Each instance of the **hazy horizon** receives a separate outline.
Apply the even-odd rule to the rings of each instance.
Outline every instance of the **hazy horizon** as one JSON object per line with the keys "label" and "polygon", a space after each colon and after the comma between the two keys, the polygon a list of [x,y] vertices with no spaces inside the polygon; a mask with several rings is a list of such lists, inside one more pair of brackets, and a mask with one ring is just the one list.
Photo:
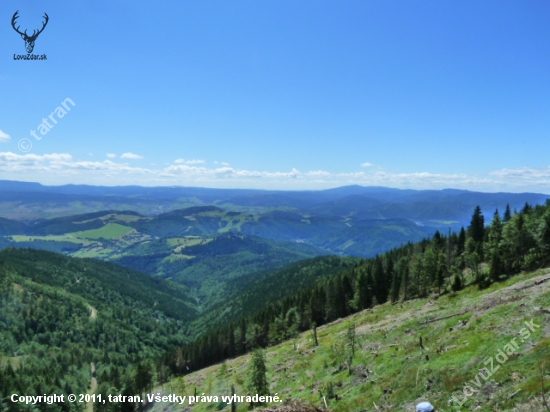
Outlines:
{"label": "hazy horizon", "polygon": [[461,189],[453,187],[446,187],[434,189],[424,188],[426,189],[417,189],[406,187],[395,187],[379,185],[360,185],[356,184],[342,185],[318,189],[276,189],[265,187],[266,188],[256,187],[221,187],[194,185],[153,185],[131,184],[126,185],[116,184],[97,184],[75,183],[49,184],[38,181],[27,181],[4,179],[0,179],[0,183],[3,181],[22,183],[37,183],[45,187],[53,188],[67,186],[77,186],[81,185],[95,187],[107,187],[111,188],[120,187],[126,187],[161,188],[182,188],[205,189],[236,190],[249,190],[281,192],[308,192],[332,190],[350,187],[377,188],[394,190],[406,190],[421,191],[425,190],[442,191],[463,191],[483,193],[514,193],[518,194],[525,193],[530,193],[541,194],[550,196],[550,192],[511,191],[486,191],[465,189]]}

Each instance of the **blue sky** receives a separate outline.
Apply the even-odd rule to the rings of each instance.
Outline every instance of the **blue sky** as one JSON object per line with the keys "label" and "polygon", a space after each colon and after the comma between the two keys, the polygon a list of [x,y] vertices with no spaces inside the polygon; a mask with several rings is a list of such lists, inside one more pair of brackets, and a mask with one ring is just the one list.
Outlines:
{"label": "blue sky", "polygon": [[[84,1],[25,1],[0,2],[0,179],[38,181],[47,184],[80,183],[115,185],[125,184],[288,189],[320,189],[352,184],[413,188],[460,188],[489,191],[534,191],[550,193],[550,5],[545,1],[268,1],[178,1],[144,2],[88,0]],[[30,32],[41,27],[44,11],[50,15],[48,25],[35,42],[34,55],[47,54],[47,61],[14,61],[14,55],[25,54],[24,42],[9,24],[16,9],[20,13],[16,24]],[[30,135],[67,97],[76,104],[39,140]]]}

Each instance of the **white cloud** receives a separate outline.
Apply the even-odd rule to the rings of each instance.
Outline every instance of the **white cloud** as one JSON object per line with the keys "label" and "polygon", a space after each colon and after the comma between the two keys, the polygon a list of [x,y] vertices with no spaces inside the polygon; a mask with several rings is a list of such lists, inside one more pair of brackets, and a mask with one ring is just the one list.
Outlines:
{"label": "white cloud", "polygon": [[353,184],[420,189],[458,188],[485,191],[532,191],[546,193],[550,193],[550,167],[543,168],[501,169],[482,176],[459,173],[442,174],[425,172],[397,173],[372,169],[348,173],[338,173],[319,170],[301,171],[295,168],[285,171],[246,170],[220,164],[210,167],[200,163],[189,163],[185,161],[169,164],[151,164],[146,167],[134,167],[129,164],[107,159],[103,161],[91,161],[76,160],[68,153],[56,153],[40,155],[0,152],[0,179],[36,181],[49,184],[82,183],[105,185],[117,184],[162,185],[278,189],[320,189]]}
{"label": "white cloud", "polygon": [[374,166],[374,164],[367,162],[363,163],[362,162],[361,167],[370,167]]}
{"label": "white cloud", "polygon": [[125,164],[121,164],[106,160],[102,162],[94,161],[75,161],[71,155],[66,153],[56,154],[58,153],[41,155],[27,154],[22,155],[9,152],[0,152],[0,172],[16,173],[20,172],[27,173],[31,172],[64,174],[71,174],[90,171],[117,172],[137,173],[140,174],[152,172],[147,169],[131,167]]}
{"label": "white cloud", "polygon": [[0,143],[7,142],[11,140],[11,136],[1,130],[0,131]]}
{"label": "white cloud", "polygon": [[202,164],[206,163],[205,160],[200,159],[196,159],[186,160],[182,158],[179,158],[175,160],[174,163],[179,164]]}
{"label": "white cloud", "polygon": [[332,175],[328,172],[322,170],[318,170],[316,171],[310,171],[305,173],[306,176],[317,177],[327,177]]}
{"label": "white cloud", "polygon": [[106,154],[107,158],[116,158],[117,156],[117,155],[112,153],[108,153]]}
{"label": "white cloud", "polygon": [[136,160],[143,159],[143,156],[138,155],[130,152],[128,152],[121,155],[122,160],[123,159],[129,159]]}

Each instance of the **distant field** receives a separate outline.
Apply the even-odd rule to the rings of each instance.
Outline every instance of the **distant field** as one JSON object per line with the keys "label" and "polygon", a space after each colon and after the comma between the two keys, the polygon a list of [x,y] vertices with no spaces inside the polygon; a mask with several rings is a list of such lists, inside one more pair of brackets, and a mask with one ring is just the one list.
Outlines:
{"label": "distant field", "polygon": [[75,237],[74,234],[68,234],[64,235],[59,235],[37,236],[16,235],[5,237],[10,238],[15,242],[24,242],[43,241],[47,241],[70,242],[80,244],[86,246],[93,243],[85,239]]}
{"label": "distant field", "polygon": [[110,248],[106,248],[98,247],[96,248],[90,249],[80,250],[70,255],[73,257],[84,258],[106,258],[110,256],[114,251],[114,250]]}
{"label": "distant field", "polygon": [[[141,216],[137,216],[132,214],[118,213],[113,213],[111,214],[107,214],[103,216],[99,217],[100,220],[105,221],[112,219],[114,219],[127,223],[145,219],[149,219],[150,218],[145,218]],[[80,223],[86,223],[97,219],[98,218],[94,218],[92,219],[79,222]]]}
{"label": "distant field", "polygon": [[205,239],[199,236],[187,236],[189,237],[175,238],[170,238],[166,240],[169,246],[175,247],[174,252],[176,253],[180,253],[182,249],[190,246],[194,246],[203,243],[205,244],[210,242],[214,239]]}
{"label": "distant field", "polygon": [[187,260],[195,258],[195,256],[190,255],[176,254],[172,254],[162,260],[163,263],[168,262],[172,262],[178,260]]}
{"label": "distant field", "polygon": [[113,239],[122,236],[126,234],[133,229],[133,228],[115,223],[110,223],[101,228],[83,231],[75,232],[68,234],[77,238],[94,239],[104,238],[105,239]]}

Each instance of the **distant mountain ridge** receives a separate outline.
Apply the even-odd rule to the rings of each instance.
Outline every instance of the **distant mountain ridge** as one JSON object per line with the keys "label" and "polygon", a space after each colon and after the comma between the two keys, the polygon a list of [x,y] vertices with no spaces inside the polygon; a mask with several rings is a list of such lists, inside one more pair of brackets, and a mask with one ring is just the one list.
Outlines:
{"label": "distant mountain ridge", "polygon": [[7,218],[26,219],[57,217],[111,209],[119,211],[130,210],[149,216],[160,215],[175,210],[198,206],[215,206],[231,211],[262,213],[272,210],[291,210],[310,215],[332,217],[353,217],[363,219],[379,219],[398,218],[421,221],[423,225],[430,225],[432,220],[454,221],[454,228],[466,224],[474,207],[478,205],[484,210],[491,213],[497,208],[502,210],[508,204],[513,208],[520,209],[527,202],[531,204],[542,204],[550,195],[534,193],[486,193],[455,189],[433,190],[417,190],[353,185],[324,190],[295,191],[245,189],[218,189],[194,187],[161,187],[117,186],[113,187],[80,185],[46,186],[37,183],[0,180],[0,216]]}

